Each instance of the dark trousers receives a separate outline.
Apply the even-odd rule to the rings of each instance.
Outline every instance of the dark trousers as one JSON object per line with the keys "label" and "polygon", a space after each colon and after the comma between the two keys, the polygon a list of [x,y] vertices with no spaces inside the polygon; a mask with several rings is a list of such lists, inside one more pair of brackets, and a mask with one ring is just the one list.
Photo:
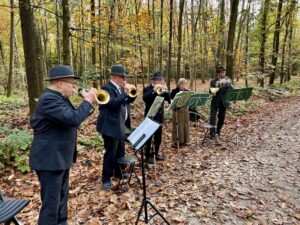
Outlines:
{"label": "dark trousers", "polygon": [[121,175],[120,174],[120,170],[117,164],[117,159],[123,157],[125,154],[125,145],[124,140],[118,139],[104,135],[102,135],[104,141],[104,145],[105,151],[103,164],[102,177],[102,183],[107,182],[109,182],[115,171],[115,176]]}
{"label": "dark trousers", "polygon": [[224,123],[226,111],[226,108],[222,102],[223,101],[212,101],[211,106],[210,121],[210,125],[216,126],[216,117],[218,112],[218,118],[216,131],[215,129],[211,129],[210,132],[210,133],[213,137],[216,133],[219,135],[220,135],[221,130]]}
{"label": "dark trousers", "polygon": [[38,225],[67,225],[68,209],[68,205],[67,207],[68,202],[69,184],[69,169],[65,170],[53,171],[36,171],[40,183],[41,189],[41,199],[42,203],[41,207],[38,221]]}
{"label": "dark trousers", "polygon": [[151,152],[152,140],[153,137],[154,139],[154,146],[155,155],[157,155],[158,154],[161,143],[162,137],[162,127],[161,125],[153,135],[146,143],[146,150],[145,154],[146,158],[152,157],[154,153],[154,152]]}

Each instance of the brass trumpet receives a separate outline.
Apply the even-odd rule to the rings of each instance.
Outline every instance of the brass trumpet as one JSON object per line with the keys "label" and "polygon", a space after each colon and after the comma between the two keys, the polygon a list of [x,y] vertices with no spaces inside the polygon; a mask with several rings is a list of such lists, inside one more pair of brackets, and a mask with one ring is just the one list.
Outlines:
{"label": "brass trumpet", "polygon": [[160,95],[166,92],[168,92],[168,90],[167,86],[161,85],[163,86],[158,86],[155,91],[156,91],[157,94]]}
{"label": "brass trumpet", "polygon": [[110,99],[110,96],[108,92],[102,89],[98,91],[97,91],[95,95],[95,98],[98,104],[100,105],[104,105],[108,103]]}
{"label": "brass trumpet", "polygon": [[135,87],[133,87],[129,89],[128,94],[131,98],[133,98],[137,96],[137,88]]}
{"label": "brass trumpet", "polygon": [[[110,99],[110,96],[108,92],[103,89],[100,90],[99,90],[95,93],[95,97],[96,101],[99,105],[104,105],[108,103]],[[77,95],[81,97],[83,97],[81,93],[83,89],[81,88],[79,88],[77,92],[73,92]],[[84,90],[87,92],[90,90],[86,89]]]}
{"label": "brass trumpet", "polygon": [[126,83],[125,84],[125,85],[128,90],[128,96],[132,98],[136,97],[137,95],[137,88],[133,85]]}

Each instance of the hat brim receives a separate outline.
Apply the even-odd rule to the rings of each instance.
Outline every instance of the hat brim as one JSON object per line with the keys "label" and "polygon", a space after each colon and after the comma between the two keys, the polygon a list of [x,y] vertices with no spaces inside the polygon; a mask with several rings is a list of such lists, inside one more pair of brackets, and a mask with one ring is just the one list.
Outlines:
{"label": "hat brim", "polygon": [[152,77],[151,80],[158,79],[162,79],[163,81],[164,77],[162,76],[158,76],[160,77]]}
{"label": "hat brim", "polygon": [[45,78],[44,81],[48,81],[57,80],[64,78],[73,78],[79,80],[82,78],[72,75],[64,75],[66,76],[53,77]]}
{"label": "hat brim", "polygon": [[127,74],[125,73],[120,74],[118,73],[110,73],[110,75],[114,76],[127,77]]}

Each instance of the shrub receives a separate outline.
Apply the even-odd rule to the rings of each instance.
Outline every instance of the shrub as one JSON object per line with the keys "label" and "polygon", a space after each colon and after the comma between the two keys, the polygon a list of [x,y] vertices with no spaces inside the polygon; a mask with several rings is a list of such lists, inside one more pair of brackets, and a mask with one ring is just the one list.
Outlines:
{"label": "shrub", "polygon": [[29,132],[25,130],[11,129],[7,126],[1,126],[0,129],[0,168],[4,168],[5,166],[10,164],[14,166],[19,170],[23,172],[27,172],[30,171],[29,162],[28,164],[29,158],[29,151],[31,144],[33,136]]}

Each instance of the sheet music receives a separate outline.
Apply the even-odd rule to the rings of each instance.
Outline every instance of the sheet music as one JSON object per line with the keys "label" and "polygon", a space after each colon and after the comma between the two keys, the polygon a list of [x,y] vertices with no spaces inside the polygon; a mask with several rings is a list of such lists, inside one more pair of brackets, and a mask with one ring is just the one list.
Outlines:
{"label": "sheet music", "polygon": [[158,96],[157,96],[154,101],[149,110],[146,116],[146,117],[153,118],[157,113],[164,100],[164,97]]}
{"label": "sheet music", "polygon": [[131,134],[127,139],[131,143],[134,148],[134,149],[139,150],[145,143],[155,132],[159,127],[160,125],[152,120],[148,118],[145,118],[145,119]]}

